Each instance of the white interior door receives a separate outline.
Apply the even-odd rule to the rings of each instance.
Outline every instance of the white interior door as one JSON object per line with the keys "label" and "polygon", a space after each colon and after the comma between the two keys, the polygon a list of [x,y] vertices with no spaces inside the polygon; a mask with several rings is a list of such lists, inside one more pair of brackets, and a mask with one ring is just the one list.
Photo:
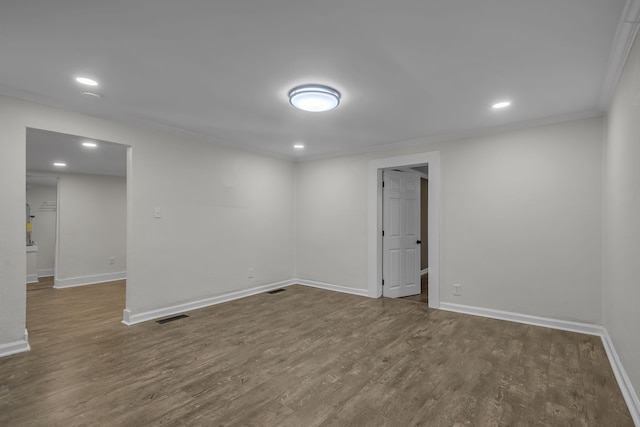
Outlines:
{"label": "white interior door", "polygon": [[420,176],[416,174],[394,171],[383,171],[383,296],[394,298],[420,294],[420,284]]}

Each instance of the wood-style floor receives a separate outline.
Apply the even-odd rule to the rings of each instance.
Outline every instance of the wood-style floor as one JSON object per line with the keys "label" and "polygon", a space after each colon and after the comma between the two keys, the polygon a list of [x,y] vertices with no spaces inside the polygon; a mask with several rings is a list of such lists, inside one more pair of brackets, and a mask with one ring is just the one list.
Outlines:
{"label": "wood-style floor", "polygon": [[416,301],[414,302],[428,303],[428,274],[421,275],[421,290],[420,294],[404,297],[402,297],[403,300]]}
{"label": "wood-style floor", "polygon": [[0,426],[202,426],[235,425],[268,426],[575,426],[633,426],[632,422],[599,338],[590,336],[435,310],[410,301],[366,298],[295,285],[275,295],[262,294],[187,313],[191,317],[160,325],[153,321],[129,327],[120,323],[124,302],[125,282],[64,289],[44,289],[27,292],[28,302],[27,324],[32,351],[0,359]]}
{"label": "wood-style floor", "polygon": [[34,283],[31,283],[27,284],[27,291],[39,290],[48,288],[52,288],[54,285],[54,276],[47,276],[45,277],[40,277],[38,278],[38,282]]}

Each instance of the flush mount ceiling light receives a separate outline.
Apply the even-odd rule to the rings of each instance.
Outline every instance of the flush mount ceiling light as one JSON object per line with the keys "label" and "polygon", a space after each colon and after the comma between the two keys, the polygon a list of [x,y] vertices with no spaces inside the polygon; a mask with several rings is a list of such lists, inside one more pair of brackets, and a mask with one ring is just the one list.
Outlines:
{"label": "flush mount ceiling light", "polygon": [[340,101],[340,93],[336,90],[328,86],[311,84],[294,87],[288,94],[291,105],[301,110],[312,112],[322,112],[331,110],[337,107]]}
{"label": "flush mount ceiling light", "polygon": [[67,166],[66,163],[62,162],[54,162],[53,165],[57,167],[65,167]]}
{"label": "flush mount ceiling light", "polygon": [[294,144],[293,147],[295,149],[303,149],[305,147],[304,144],[298,143],[296,144]]}
{"label": "flush mount ceiling light", "polygon": [[76,80],[79,83],[90,86],[98,86],[98,82],[92,79],[85,77],[76,77],[75,81]]}
{"label": "flush mount ceiling light", "polygon": [[511,101],[505,100],[506,101],[501,101],[494,104],[492,106],[493,109],[503,109],[511,105]]}
{"label": "flush mount ceiling light", "polygon": [[90,148],[95,148],[97,147],[97,143],[89,141],[86,141],[82,143],[82,146]]}

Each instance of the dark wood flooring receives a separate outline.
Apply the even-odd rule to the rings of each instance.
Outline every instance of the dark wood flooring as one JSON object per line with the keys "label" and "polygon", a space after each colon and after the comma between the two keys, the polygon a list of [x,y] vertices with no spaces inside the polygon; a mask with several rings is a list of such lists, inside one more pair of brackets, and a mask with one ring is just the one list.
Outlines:
{"label": "dark wood flooring", "polygon": [[46,277],[39,277],[37,283],[33,283],[27,284],[27,291],[39,290],[43,289],[52,288],[54,285],[54,276],[48,276]]}
{"label": "dark wood flooring", "polygon": [[409,296],[405,297],[400,298],[404,300],[419,302],[424,303],[429,303],[428,296],[428,274],[423,274],[421,277],[421,294]]}
{"label": "dark wood flooring", "polygon": [[28,306],[27,322],[32,352],[0,358],[0,426],[420,426],[633,426],[599,338],[590,336],[430,309],[425,305],[402,300],[372,299],[295,285],[275,295],[261,294],[187,313],[190,317],[161,325],[152,321],[129,327],[120,323],[125,293],[124,281],[66,289],[43,289],[27,292]]}

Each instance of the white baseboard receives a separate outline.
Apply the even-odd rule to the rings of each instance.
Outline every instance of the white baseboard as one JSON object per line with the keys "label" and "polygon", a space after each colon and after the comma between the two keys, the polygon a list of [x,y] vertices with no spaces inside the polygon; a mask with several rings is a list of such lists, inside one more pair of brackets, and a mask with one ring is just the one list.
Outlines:
{"label": "white baseboard", "polygon": [[40,277],[46,277],[53,276],[54,274],[54,268],[48,268],[46,269],[42,269],[37,271],[37,276]]}
{"label": "white baseboard", "polygon": [[241,298],[296,284],[362,296],[368,296],[368,291],[363,289],[358,289],[302,279],[292,279],[284,281],[260,286],[244,290],[232,292],[191,302],[176,305],[140,313],[134,314],[128,309],[123,310],[123,318],[122,323],[129,326],[139,323],[193,310],[210,306],[234,300]]}
{"label": "white baseboard", "polygon": [[30,274],[26,276],[26,283],[29,284],[34,283],[38,283],[38,276],[35,274]]}
{"label": "white baseboard", "polygon": [[369,295],[368,289],[361,289],[348,287],[332,284],[304,279],[295,279],[294,283],[317,288],[333,291],[362,296],[368,297]]}
{"label": "white baseboard", "polygon": [[111,273],[89,276],[80,277],[65,279],[54,279],[54,288],[58,289],[72,287],[88,285],[126,279],[126,272],[118,272],[116,273]]}
{"label": "white baseboard", "polygon": [[176,305],[139,313],[133,315],[129,309],[123,310],[123,318],[122,323],[129,326],[139,323],[180,313],[210,306],[265,292],[276,289],[288,286],[297,283],[293,280],[287,280],[239,291],[232,292],[191,302]]}
{"label": "white baseboard", "polygon": [[5,344],[0,344],[0,357],[2,357],[24,352],[30,351],[30,347],[28,341],[28,332],[25,328],[24,338],[21,340]]}
{"label": "white baseboard", "polygon": [[517,313],[479,307],[469,306],[452,303],[441,302],[439,308],[443,310],[484,317],[544,327],[586,334],[591,335],[602,336],[604,328],[600,325],[547,318]]}
{"label": "white baseboard", "polygon": [[631,381],[626,372],[620,360],[614,345],[606,329],[603,329],[602,340],[605,349],[613,371],[623,396],[636,426],[640,426],[640,400],[632,385]]}

